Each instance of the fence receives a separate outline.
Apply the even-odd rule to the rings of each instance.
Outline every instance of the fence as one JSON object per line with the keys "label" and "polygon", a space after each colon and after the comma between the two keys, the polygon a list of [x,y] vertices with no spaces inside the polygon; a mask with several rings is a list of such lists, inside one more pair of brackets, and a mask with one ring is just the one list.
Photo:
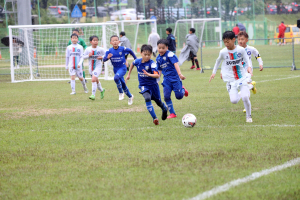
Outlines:
{"label": "fence", "polygon": [[[256,48],[261,56],[263,63],[264,68],[280,68],[284,67],[291,68],[291,70],[296,70],[296,66],[300,67],[300,59],[299,55],[300,49],[300,37],[298,38],[285,38],[284,45],[279,45],[279,40],[274,38],[268,39],[250,39],[247,44]],[[216,60],[218,56],[221,49],[218,44],[223,41],[216,40],[214,41],[203,41],[199,50],[200,55],[201,59],[201,64],[202,72],[209,69],[213,69]],[[257,61],[252,60],[253,67],[258,68],[259,66]]]}

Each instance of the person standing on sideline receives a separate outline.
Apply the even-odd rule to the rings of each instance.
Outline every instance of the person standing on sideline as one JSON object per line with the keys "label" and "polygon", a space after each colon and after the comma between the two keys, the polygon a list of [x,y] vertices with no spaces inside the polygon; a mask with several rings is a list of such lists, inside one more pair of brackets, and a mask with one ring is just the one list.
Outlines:
{"label": "person standing on sideline", "polygon": [[172,35],[172,27],[171,29],[170,27],[166,29],[166,34],[168,35],[167,39],[168,43],[168,50],[174,53],[175,55],[176,53],[176,43],[175,36]]}
{"label": "person standing on sideline", "polygon": [[156,32],[154,28],[153,28],[151,33],[148,38],[148,44],[152,46],[152,51],[153,51],[152,53],[154,57],[156,57],[157,49],[157,43],[160,38],[160,37]]}
{"label": "person standing on sideline", "polygon": [[280,25],[278,27],[279,35],[278,33],[278,38],[282,38],[283,39],[279,39],[279,45],[284,45],[284,41],[283,37],[284,39],[284,34],[286,29],[286,25],[285,27],[283,20]]}
{"label": "person standing on sideline", "polygon": [[[123,46],[127,48],[132,49],[132,48],[131,44],[129,40],[125,35],[126,35],[124,31],[120,32],[120,46]],[[129,68],[130,65],[127,60],[128,54],[125,54],[125,57],[127,70],[128,72]]]}
{"label": "person standing on sideline", "polygon": [[238,28],[238,24],[236,24],[236,25],[232,30],[235,34],[235,38],[237,38],[237,36],[240,31],[239,26]]}

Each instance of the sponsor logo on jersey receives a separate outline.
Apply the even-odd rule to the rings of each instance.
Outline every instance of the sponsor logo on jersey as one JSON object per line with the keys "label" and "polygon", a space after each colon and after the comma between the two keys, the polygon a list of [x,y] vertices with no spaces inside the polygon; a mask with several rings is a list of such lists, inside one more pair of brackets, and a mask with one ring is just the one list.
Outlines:
{"label": "sponsor logo on jersey", "polygon": [[98,50],[97,55],[100,55],[100,51],[99,52]]}
{"label": "sponsor logo on jersey", "polygon": [[248,51],[247,54],[250,55],[251,55],[251,51]]}
{"label": "sponsor logo on jersey", "polygon": [[241,58],[240,60],[230,61],[226,61],[226,65],[239,65],[237,64],[241,63]]}
{"label": "sponsor logo on jersey", "polygon": [[238,53],[237,56],[238,57],[240,58],[241,57],[241,53]]}

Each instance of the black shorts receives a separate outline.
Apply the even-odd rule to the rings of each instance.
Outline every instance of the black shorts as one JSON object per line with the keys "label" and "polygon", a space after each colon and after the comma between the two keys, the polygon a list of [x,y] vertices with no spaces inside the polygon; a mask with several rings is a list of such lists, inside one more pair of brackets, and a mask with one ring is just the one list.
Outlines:
{"label": "black shorts", "polygon": [[194,59],[192,58],[197,57],[195,54],[194,55],[192,51],[190,51],[189,58]]}

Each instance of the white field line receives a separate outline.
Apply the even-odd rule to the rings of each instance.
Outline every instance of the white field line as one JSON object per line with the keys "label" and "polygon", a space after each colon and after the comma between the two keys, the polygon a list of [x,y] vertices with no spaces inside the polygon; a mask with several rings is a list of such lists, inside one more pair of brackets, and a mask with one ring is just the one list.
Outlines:
{"label": "white field line", "polygon": [[296,76],[292,76],[284,78],[273,79],[267,80],[257,81],[255,81],[259,83],[264,82],[275,81],[279,80],[283,80],[287,79],[296,78],[300,77],[300,75]]}
{"label": "white field line", "polygon": [[299,157],[285,163],[281,165],[276,166],[272,168],[263,170],[259,172],[255,172],[248,176],[243,178],[234,180],[221,186],[216,187],[210,190],[196,196],[190,199],[191,200],[203,200],[211,197],[219,193],[224,192],[228,190],[233,187],[235,187],[241,184],[243,184],[269,174],[278,171],[280,171],[286,168],[291,167],[295,165],[300,164],[300,157]]}

